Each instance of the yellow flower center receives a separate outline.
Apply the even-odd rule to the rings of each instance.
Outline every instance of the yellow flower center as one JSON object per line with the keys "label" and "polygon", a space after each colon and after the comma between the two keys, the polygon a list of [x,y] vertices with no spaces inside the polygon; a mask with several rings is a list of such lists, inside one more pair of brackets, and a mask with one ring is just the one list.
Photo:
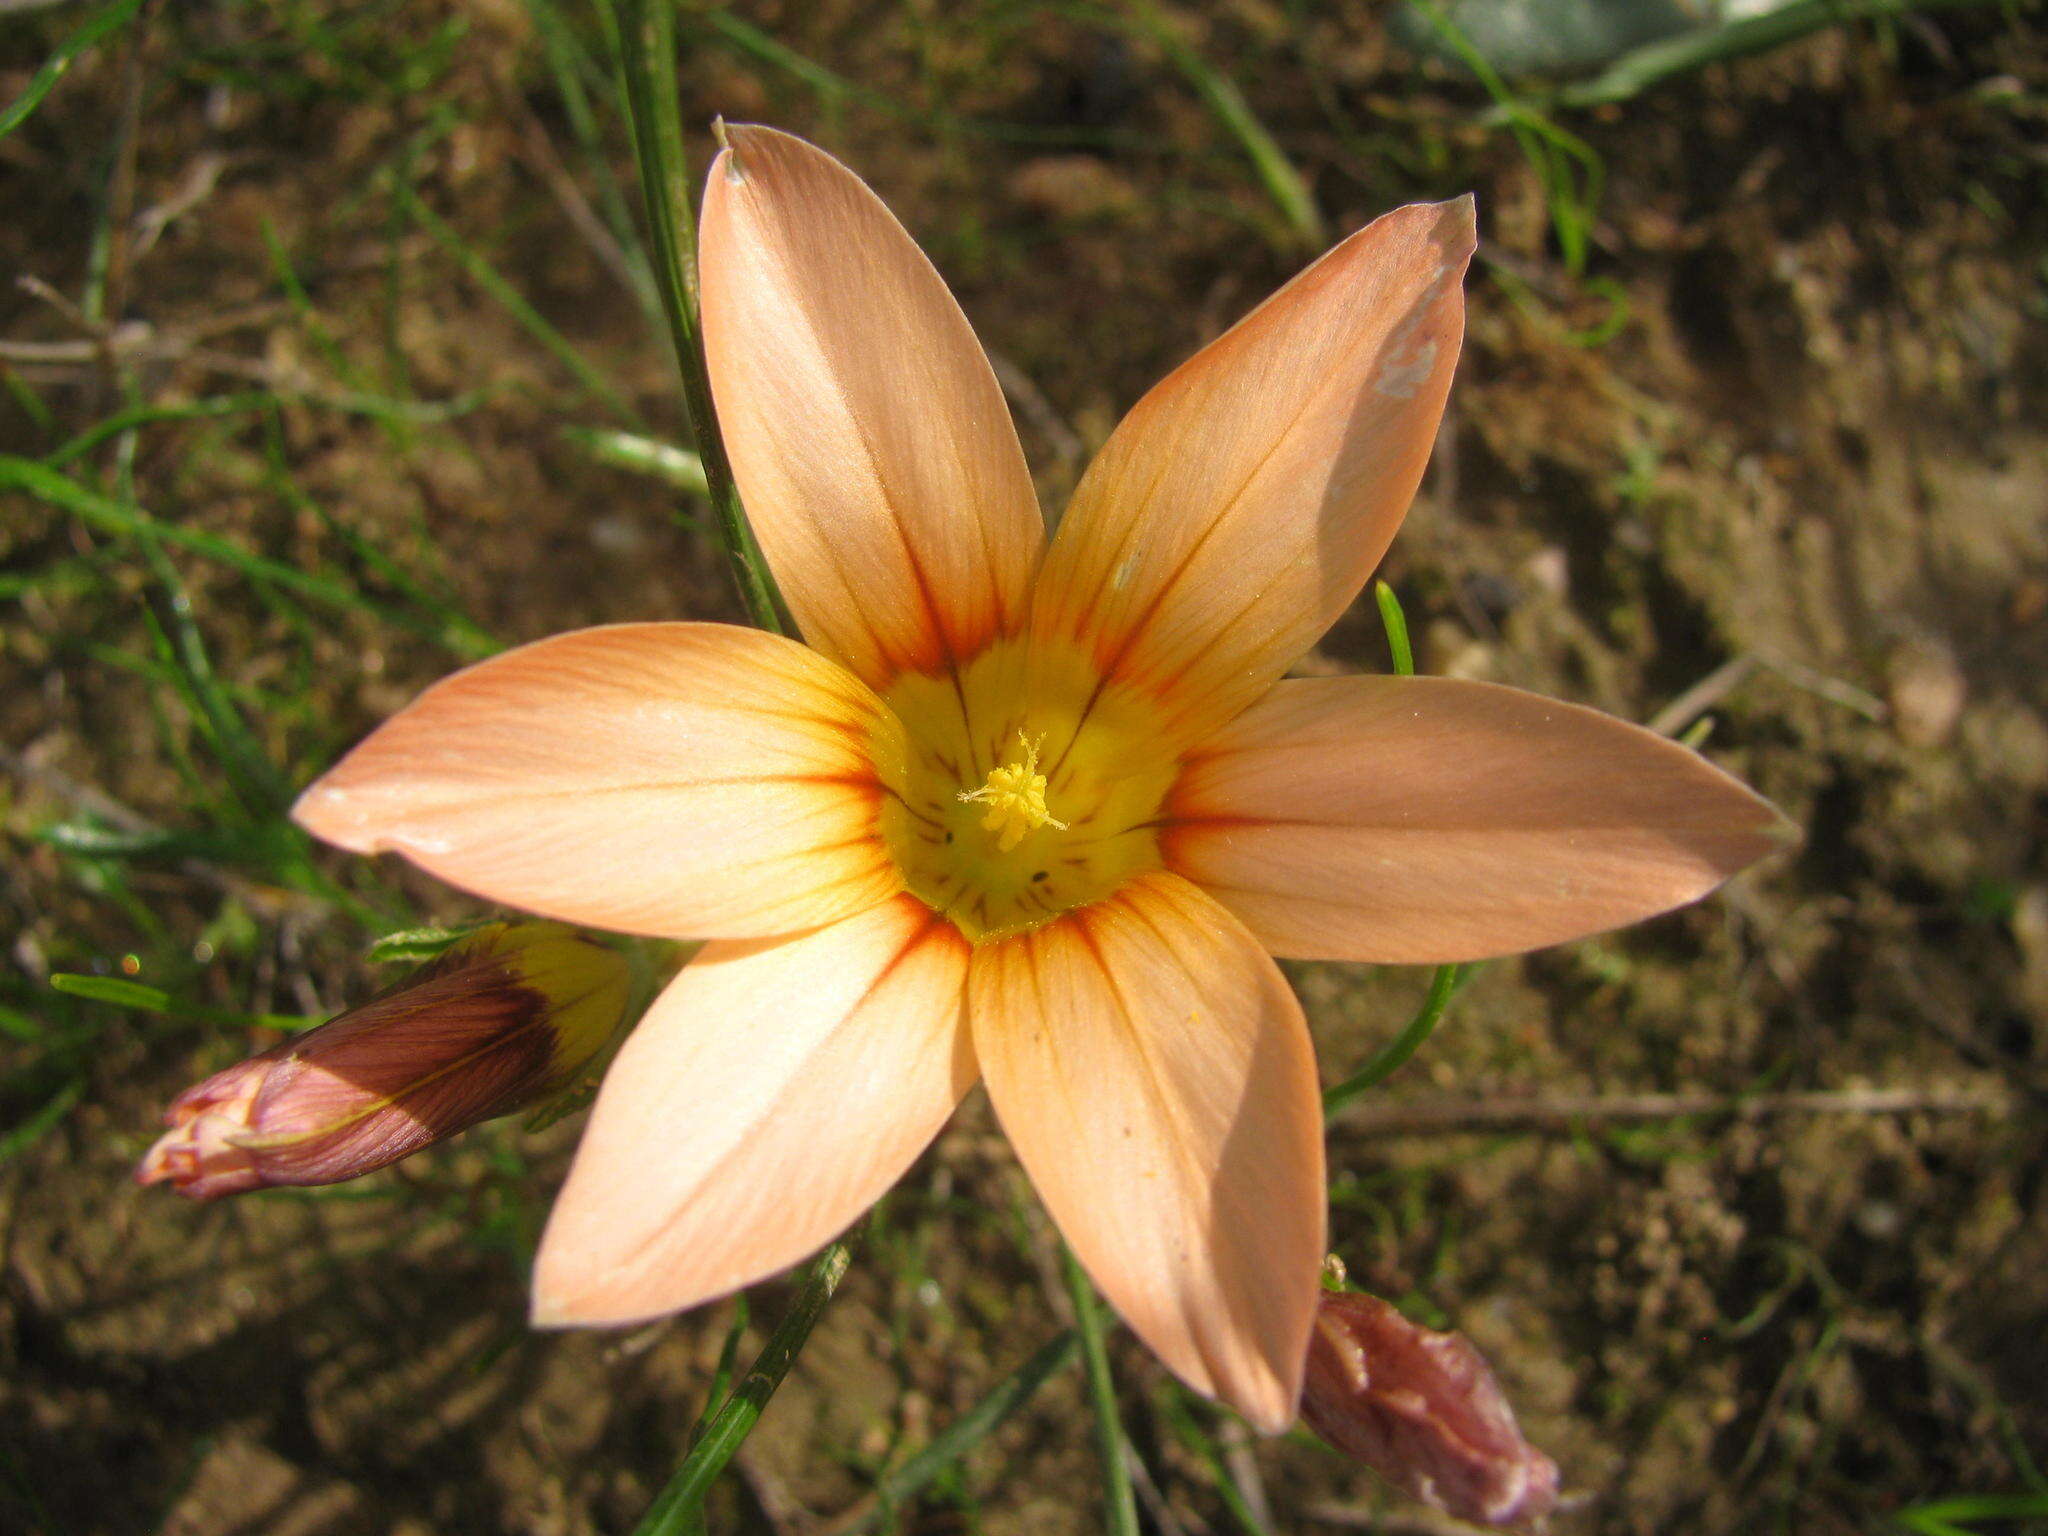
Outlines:
{"label": "yellow flower center", "polygon": [[882,833],[910,891],[980,942],[1036,927],[1068,910],[1106,898],[1132,876],[1158,867],[1157,814],[1180,764],[1162,751],[1154,709],[1122,690],[1105,689],[1081,651],[1028,655],[1022,641],[997,642],[953,675],[903,677],[885,695],[902,736],[876,740],[876,762],[888,791],[881,814]]}
{"label": "yellow flower center", "polygon": [[992,769],[985,784],[979,790],[959,792],[960,801],[982,803],[990,807],[981,821],[982,829],[998,834],[998,851],[1009,852],[1029,833],[1047,825],[1059,831],[1071,830],[1068,823],[1052,818],[1045,802],[1046,776],[1037,772],[1039,743],[1028,738],[1020,731],[1016,740],[1024,760]]}

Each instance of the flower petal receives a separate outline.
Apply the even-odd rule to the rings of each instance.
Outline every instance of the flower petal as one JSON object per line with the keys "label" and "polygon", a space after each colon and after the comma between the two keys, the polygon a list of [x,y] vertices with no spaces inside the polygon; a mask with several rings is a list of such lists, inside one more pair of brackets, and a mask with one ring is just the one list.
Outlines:
{"label": "flower petal", "polygon": [[1299,1005],[1279,972],[1241,925],[1202,893],[1171,874],[1155,873],[1130,882],[1117,895],[1016,938],[977,949],[968,984],[974,1041],[998,1114],[1052,1217],[1092,1278],[1145,1342],[1191,1387],[1226,1400],[1266,1433],[1277,1433],[1294,1417],[1323,1253],[1325,1196],[1320,1106],[1311,1046]]}
{"label": "flower petal", "polygon": [[827,1242],[900,1177],[938,1131],[976,1075],[961,1009],[968,946],[955,928],[906,895],[816,933],[781,942],[708,945],[679,975],[632,1034],[608,1074],[537,1255],[533,1310],[538,1325],[611,1324],[644,1320],[725,1294],[784,1268]]}
{"label": "flower petal", "polygon": [[1699,898],[1782,842],[1782,819],[1768,803],[1685,747],[1596,711],[1493,685],[1439,678],[1346,677],[1286,681],[1211,739],[1185,770],[1166,806],[1161,848],[1168,863],[1233,910],[1274,954],[1289,957],[1419,964],[1471,960],[1532,949],[1634,922]]}
{"label": "flower petal", "polygon": [[1349,605],[1390,541],[1412,498],[1433,444],[1463,332],[1462,276],[1475,244],[1472,204],[1469,199],[1396,209],[1341,243],[1150,391],[1119,426],[1085,475],[1046,560],[1031,626],[1040,643],[1083,642],[1109,681],[1149,690],[1173,705],[1187,739],[1237,712],[1283,673]]}
{"label": "flower petal", "polygon": [[702,215],[702,305],[705,342],[717,408],[746,509],[790,608],[808,641],[881,690],[903,671],[938,672],[1020,625],[1044,536],[1033,488],[1000,387],[962,312],[925,256],[877,197],[837,160],[799,139],[761,127],[734,126],[709,176]]}
{"label": "flower petal", "polygon": [[300,797],[293,816],[313,834],[358,852],[395,851],[447,881],[504,904],[600,928],[681,937],[751,937],[813,928],[886,899],[901,883],[875,828],[881,794],[869,743],[887,751],[896,723],[859,681],[790,639],[726,625],[630,624],[568,633],[513,650],[444,679],[381,727]]}

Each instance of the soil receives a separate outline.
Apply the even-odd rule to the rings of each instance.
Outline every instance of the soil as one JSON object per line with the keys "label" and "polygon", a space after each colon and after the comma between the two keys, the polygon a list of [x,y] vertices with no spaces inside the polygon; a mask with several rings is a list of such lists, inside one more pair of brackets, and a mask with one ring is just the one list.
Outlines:
{"label": "soil", "polygon": [[[1476,190],[1483,216],[1467,349],[1434,470],[1388,563],[1428,670],[1498,680],[1679,728],[1711,715],[1705,751],[1781,805],[1802,841],[1701,906],[1620,934],[1483,968],[1420,1058],[1332,1131],[1333,1245],[1361,1285],[1478,1341],[1569,1490],[1561,1533],[1868,1532],[1931,1498],[2048,1488],[2048,1163],[2048,395],[2048,42],[2024,12],[1952,11],[1835,31],[1564,120],[1605,168],[1584,272],[1562,260],[1537,172],[1468,81],[1397,51],[1378,5],[1285,8],[1250,0],[1174,12],[1311,184],[1333,238],[1403,200]],[[490,1127],[354,1186],[193,1206],[127,1179],[177,1089],[276,1036],[58,999],[50,972],[122,975],[223,1010],[330,1012],[380,983],[360,952],[378,917],[469,915],[452,892],[317,855],[362,911],[278,881],[262,821],[154,667],[164,593],[138,545],[16,495],[1,520],[0,681],[10,1028],[1,1043],[0,1529],[58,1533],[584,1533],[629,1529],[675,1464],[735,1315],[731,1302],[621,1336],[527,1331],[525,1265],[577,1128]],[[566,428],[626,426],[685,441],[666,345],[597,236],[604,196],[547,53],[553,5],[173,6],[87,55],[1,149],[0,267],[79,295],[108,196],[118,209],[104,331],[67,357],[12,361],[51,419],[0,399],[0,451],[37,456],[118,408],[113,349],[150,405],[271,391],[274,408],[149,423],[134,439],[135,496],[158,517],[402,605],[420,582],[507,643],[599,621],[739,615],[714,545],[654,479],[600,463]],[[1144,387],[1298,268],[1306,254],[1215,117],[1157,47],[1064,9],[826,3],[747,6],[743,17],[854,89],[823,88],[691,20],[682,68],[686,115],[766,120],[817,139],[866,175],[929,249],[1018,390],[1020,428],[1049,506]],[[978,1095],[868,1226],[846,1285],[711,1506],[713,1530],[817,1533],[1063,1325],[1049,1230]],[[298,784],[458,658],[373,612],[288,599],[219,561],[175,550],[198,635],[275,771]],[[1438,1530],[1305,1434],[1258,1444],[1176,1389],[1126,1336],[1113,1356],[1157,1531],[1236,1528],[1192,1421],[1287,1530]],[[1063,1372],[911,1509],[899,1530],[1060,1533],[1100,1528],[1085,1397]],[[1397,1030],[1422,993],[1419,973],[1301,965],[1295,974],[1332,1078]],[[78,16],[66,8],[0,34],[0,101],[13,100]],[[123,860],[61,847],[50,827],[122,820],[195,837]],[[1337,625],[1306,668],[1382,670],[1386,647],[1369,601]],[[500,300],[459,240],[620,395],[610,406]],[[9,285],[0,337],[78,342],[58,307]],[[631,197],[622,127],[595,96],[605,161]],[[788,1296],[768,1285],[753,1295],[748,1355]],[[436,404],[405,414],[347,405],[369,395]],[[1681,1094],[1616,1117],[1613,1095]]]}

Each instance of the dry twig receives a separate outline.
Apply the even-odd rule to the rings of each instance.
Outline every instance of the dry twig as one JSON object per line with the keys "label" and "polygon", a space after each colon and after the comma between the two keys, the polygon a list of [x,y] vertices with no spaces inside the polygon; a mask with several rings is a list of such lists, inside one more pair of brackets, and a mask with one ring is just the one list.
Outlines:
{"label": "dry twig", "polygon": [[1751,1121],[1789,1113],[1872,1115],[1925,1113],[2005,1115],[2013,1108],[2009,1093],[1989,1088],[1858,1088],[1737,1094],[1685,1093],[1590,1094],[1516,1097],[1422,1099],[1406,1102],[1363,1101],[1337,1117],[1337,1123],[1357,1135],[1392,1136],[1500,1130],[1559,1132],[1589,1122],[1650,1121],[1712,1114]]}

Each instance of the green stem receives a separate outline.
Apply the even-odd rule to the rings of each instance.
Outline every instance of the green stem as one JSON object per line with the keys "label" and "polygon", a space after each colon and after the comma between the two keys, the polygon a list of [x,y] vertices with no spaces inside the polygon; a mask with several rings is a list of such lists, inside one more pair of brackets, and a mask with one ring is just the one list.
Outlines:
{"label": "green stem", "polygon": [[654,276],[668,320],[683,385],[684,399],[725,549],[750,618],[758,627],[783,633],[768,567],[748,525],[715,413],[699,323],[695,231],[675,74],[673,0],[621,0],[619,20],[619,53],[648,223]]}
{"label": "green stem", "polygon": [[808,1265],[799,1295],[738,1387],[726,1398],[634,1532],[636,1536],[677,1536],[697,1526],[705,1492],[739,1449],[784,1378],[849,1266],[849,1250],[844,1243],[834,1243]]}
{"label": "green stem", "polygon": [[1124,1440],[1106,1350],[1105,1331],[1091,1284],[1072,1252],[1062,1247],[1063,1272],[1074,1309],[1082,1347],[1082,1357],[1096,1423],[1096,1435],[1103,1472],[1106,1529],[1109,1536],[1137,1536],[1138,1528],[1134,1496],[1124,1452]]}
{"label": "green stem", "polygon": [[[749,1306],[743,1290],[735,1299],[734,1315],[721,1350],[711,1383],[706,1394],[704,1407],[690,1433],[688,1445],[695,1446],[729,1398],[738,1350],[749,1321]],[[680,1514],[681,1527],[686,1536],[706,1536],[704,1502],[700,1499]]]}
{"label": "green stem", "polygon": [[1325,1117],[1330,1118],[1359,1096],[1380,1085],[1411,1058],[1437,1026],[1456,991],[1473,969],[1470,965],[1449,964],[1437,967],[1422,1007],[1398,1036],[1380,1051],[1355,1075],[1325,1091],[1323,1101]]}
{"label": "green stem", "polygon": [[875,1492],[825,1529],[821,1536],[857,1536],[883,1523],[970,1450],[1035,1393],[1040,1386],[1074,1357],[1079,1336],[1072,1330],[1065,1330],[1050,1340],[988,1392],[982,1400],[932,1439],[928,1445],[881,1479]]}

